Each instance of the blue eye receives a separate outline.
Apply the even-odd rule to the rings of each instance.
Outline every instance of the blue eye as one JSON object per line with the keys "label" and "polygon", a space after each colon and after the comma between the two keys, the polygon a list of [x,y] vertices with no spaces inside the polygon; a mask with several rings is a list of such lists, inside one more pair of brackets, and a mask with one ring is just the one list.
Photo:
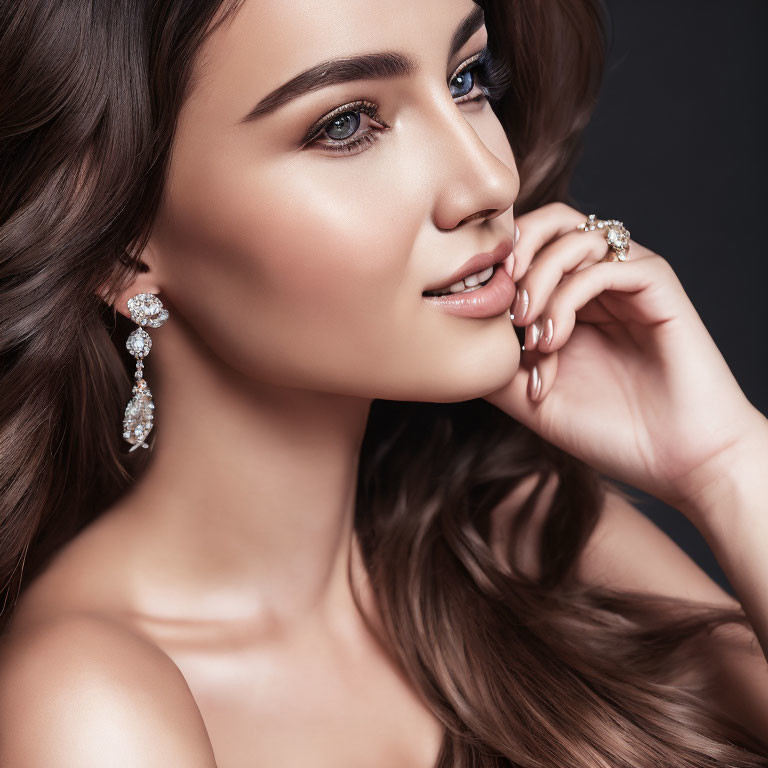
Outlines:
{"label": "blue eye", "polygon": [[361,121],[359,113],[351,111],[342,114],[332,120],[325,129],[325,133],[329,138],[338,139],[345,139],[354,134],[359,126]]}
{"label": "blue eye", "polygon": [[[338,107],[325,119],[305,142],[303,146],[317,145],[332,152],[341,152],[352,153],[356,147],[372,143],[379,138],[380,130],[390,128],[379,116],[377,105],[368,101],[362,100]],[[352,138],[359,130],[363,113],[383,127],[367,131],[356,138]],[[330,141],[326,143],[318,141],[325,136]]]}
{"label": "blue eye", "polygon": [[[461,69],[454,75],[451,82],[458,81],[458,93],[451,88],[452,95],[459,97],[459,103],[466,101],[477,101],[485,98],[490,102],[498,101],[509,89],[513,81],[513,73],[508,60],[497,60],[491,56],[490,50],[486,47],[462,65]],[[480,89],[481,94],[472,98],[463,98],[473,91],[475,85]]]}
{"label": "blue eye", "polygon": [[472,92],[474,85],[474,77],[472,73],[472,68],[471,68],[455,76],[453,80],[460,83],[458,87],[460,89],[464,88],[464,90],[459,93],[455,93],[453,88],[451,87],[452,95],[457,96],[462,96]]}
{"label": "blue eye", "polygon": [[[372,144],[381,136],[382,128],[367,131],[353,139],[361,124],[361,114],[366,114],[385,129],[390,127],[378,116],[378,107],[374,103],[366,101],[357,101],[337,108],[311,131],[310,138],[304,142],[304,146],[316,145],[331,152],[357,153],[357,148]],[[506,93],[512,82],[512,72],[507,60],[499,62],[492,58],[487,47],[466,62],[462,66],[454,75],[449,84],[451,95],[460,103],[483,100],[496,101]],[[328,142],[320,142],[320,138],[327,138]],[[480,92],[471,97],[476,88]]]}

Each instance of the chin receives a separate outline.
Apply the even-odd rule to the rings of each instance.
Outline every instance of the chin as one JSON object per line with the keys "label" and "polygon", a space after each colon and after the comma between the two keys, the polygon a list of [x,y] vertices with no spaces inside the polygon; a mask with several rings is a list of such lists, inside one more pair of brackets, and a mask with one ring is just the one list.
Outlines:
{"label": "chin", "polygon": [[456,354],[438,369],[434,369],[429,376],[425,373],[423,391],[410,399],[421,401],[438,402],[459,402],[481,397],[496,391],[509,383],[519,369],[521,351],[519,342],[514,336],[505,343],[476,345],[467,354]]}

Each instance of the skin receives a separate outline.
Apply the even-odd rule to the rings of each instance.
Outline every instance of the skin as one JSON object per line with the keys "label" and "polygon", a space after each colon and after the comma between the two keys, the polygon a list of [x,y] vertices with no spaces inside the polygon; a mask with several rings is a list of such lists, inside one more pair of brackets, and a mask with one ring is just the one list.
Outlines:
{"label": "skin", "polygon": [[[520,346],[507,314],[482,320],[446,316],[424,302],[422,291],[514,232],[513,204],[520,188],[515,161],[501,125],[486,101],[458,105],[448,86],[450,74],[487,44],[486,27],[479,28],[449,62],[446,55],[456,27],[475,6],[468,0],[384,3],[248,0],[232,20],[209,38],[196,65],[200,80],[180,115],[161,215],[142,258],[148,267],[115,303],[127,317],[126,299],[145,290],[159,295],[171,314],[164,327],[149,330],[154,343],[145,371],[157,408],[154,456],[146,476],[58,559],[78,604],[118,618],[168,654],[182,670],[205,720],[220,765],[253,765],[255,744],[265,764],[346,764],[372,752],[381,765],[431,765],[443,734],[440,725],[373,640],[354,607],[345,572],[357,549],[352,532],[353,498],[358,455],[371,401],[376,397],[450,402],[480,396],[508,382],[519,364]],[[260,121],[239,123],[263,96],[307,67],[342,55],[385,50],[403,51],[419,61],[418,76],[331,86],[304,97]],[[335,107],[360,98],[375,102],[389,127],[376,144],[351,157],[297,146],[309,127]],[[64,609],[40,586],[35,615],[57,615]],[[355,584],[365,596],[364,578],[355,559]],[[364,114],[359,132],[371,129]]]}
{"label": "skin", "polygon": [[[160,217],[142,258],[147,266],[115,304],[128,317],[127,299],[139,292],[158,293],[171,315],[164,327],[149,330],[154,344],[145,369],[157,408],[155,443],[148,471],[124,498],[69,544],[22,600],[14,626],[17,661],[0,674],[0,712],[8,690],[40,690],[46,678],[79,695],[89,732],[110,734],[115,722],[129,723],[146,750],[140,765],[170,764],[156,755],[174,755],[177,765],[237,765],[432,766],[443,734],[439,722],[371,636],[352,601],[352,588],[361,594],[368,619],[377,621],[352,526],[357,459],[373,398],[452,402],[482,396],[566,450],[687,509],[698,522],[693,495],[746,435],[764,457],[763,422],[740,391],[666,261],[633,242],[630,263],[601,262],[609,251],[601,233],[574,233],[584,213],[550,205],[514,220],[520,178],[501,125],[485,101],[457,104],[445,78],[486,44],[487,31],[480,27],[450,62],[445,59],[453,31],[474,5],[467,0],[371,3],[313,0],[247,0],[233,20],[210,36],[196,64],[200,79],[181,113]],[[526,317],[461,318],[438,312],[420,293],[519,228],[512,278],[531,295]],[[327,86],[255,122],[240,122],[259,99],[302,69],[338,56],[381,50],[401,50],[419,61],[417,76]],[[357,99],[374,101],[388,126],[377,142],[350,156],[298,145],[309,126],[335,107]],[[642,568],[675,576],[703,599],[733,603],[678,551],[659,556],[660,533],[634,531],[622,566],[643,552]],[[13,764],[46,765],[33,730],[20,715]],[[36,700],[34,710],[49,728],[60,723],[61,702]],[[551,346],[534,345],[530,323],[554,318]],[[594,546],[584,574],[605,579],[606,549]],[[630,529],[625,507],[612,498],[608,509],[625,511],[614,530]],[[106,702],[96,694],[109,678],[119,691]],[[617,585],[643,580],[613,567]],[[710,386],[701,397],[689,397],[705,373]],[[533,365],[543,384],[537,399],[531,387]],[[146,691],[149,680],[157,698],[132,706]],[[523,353],[513,325],[528,327]],[[73,741],[61,741],[57,765]],[[713,423],[711,398],[722,406]],[[614,427],[606,437],[605,412]]]}

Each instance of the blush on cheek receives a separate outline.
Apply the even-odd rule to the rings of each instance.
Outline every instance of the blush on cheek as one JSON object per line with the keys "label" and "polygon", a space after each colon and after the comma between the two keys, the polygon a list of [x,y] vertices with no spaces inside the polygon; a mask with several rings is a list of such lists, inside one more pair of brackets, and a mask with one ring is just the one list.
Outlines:
{"label": "blush on cheek", "polygon": [[411,250],[410,244],[399,244],[392,234],[388,217],[383,220],[366,206],[330,202],[327,191],[324,196],[289,197],[275,202],[268,221],[250,225],[237,234],[243,248],[251,247],[254,257],[261,261],[261,272],[268,287],[280,285],[306,300],[318,300],[323,296],[336,297],[340,295],[385,293],[400,283],[408,269]]}
{"label": "blush on cheek", "polygon": [[[420,308],[422,286],[414,274],[424,266],[415,262],[416,243],[425,219],[424,202],[391,193],[399,181],[395,177],[389,186],[330,184],[331,164],[319,164],[307,173],[305,161],[242,163],[235,166],[219,157],[218,162],[197,160],[208,168],[207,184],[192,188],[179,182],[174,188],[167,219],[174,233],[168,249],[173,253],[173,280],[183,284],[188,304],[202,285],[216,306],[205,311],[221,313],[214,321],[222,334],[233,327],[249,328],[249,355],[260,354],[277,346],[259,337],[264,328],[286,339],[288,331],[304,339],[307,323],[314,325],[310,337],[321,335],[336,344],[353,334],[362,344],[387,345],[405,324],[401,309],[408,286],[412,286],[414,308]],[[409,195],[417,196],[419,191],[405,184]],[[340,172],[344,161],[336,161]]]}

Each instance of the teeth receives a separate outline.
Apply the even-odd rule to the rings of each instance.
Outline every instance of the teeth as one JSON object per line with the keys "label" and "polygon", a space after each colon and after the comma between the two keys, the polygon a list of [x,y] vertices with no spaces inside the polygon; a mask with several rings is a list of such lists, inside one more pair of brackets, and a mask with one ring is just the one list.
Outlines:
{"label": "teeth", "polygon": [[491,266],[481,272],[475,273],[464,278],[462,282],[468,287],[472,287],[489,278],[493,272],[493,267]]}
{"label": "teeth", "polygon": [[431,293],[457,293],[462,292],[468,288],[472,288],[489,279],[492,276],[494,269],[493,265],[480,272],[468,276],[462,280],[450,285],[446,291]]}

